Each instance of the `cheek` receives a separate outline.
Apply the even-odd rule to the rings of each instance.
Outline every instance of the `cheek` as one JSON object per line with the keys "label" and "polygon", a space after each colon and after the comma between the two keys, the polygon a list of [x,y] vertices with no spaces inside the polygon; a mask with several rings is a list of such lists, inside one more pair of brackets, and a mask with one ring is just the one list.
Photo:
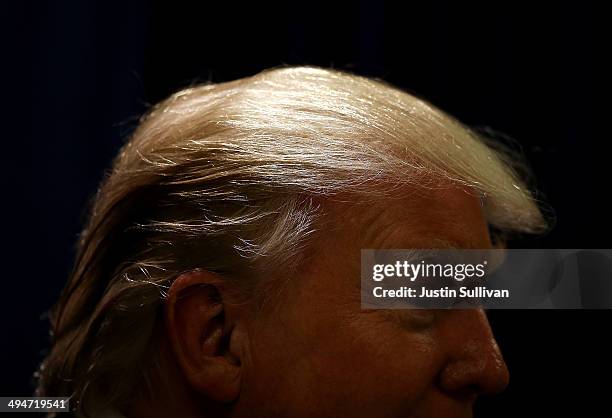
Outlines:
{"label": "cheek", "polygon": [[337,416],[370,417],[403,416],[422,409],[422,403],[429,399],[441,366],[438,344],[432,332],[407,330],[395,322],[362,313],[344,317],[327,312],[324,319],[313,312],[309,320],[291,321],[290,316],[285,318],[283,329],[272,328],[259,330],[259,338],[254,339],[252,349],[253,358],[245,377],[242,398],[244,409],[252,416],[285,416],[298,417],[307,416],[330,417]]}
{"label": "cheek", "polygon": [[310,370],[308,380],[303,382],[310,392],[313,399],[327,415],[360,417],[397,416],[421,409],[420,403],[429,398],[442,365],[441,357],[433,334],[425,331],[416,332],[406,330],[396,324],[374,318],[367,314],[362,314],[356,318],[346,321],[329,333],[322,332],[317,337],[317,349],[308,353],[302,359],[304,366]]}
{"label": "cheek", "polygon": [[[332,357],[327,357],[325,370],[330,371],[330,380],[334,381],[334,376],[342,376],[347,386],[353,388],[364,402],[380,405],[381,403],[388,409],[394,405],[401,411],[406,412],[408,406],[415,406],[434,386],[435,380],[442,366],[442,357],[433,333],[426,331],[418,331],[407,330],[395,323],[380,319],[373,320],[369,315],[365,315],[351,322],[343,339],[344,349]],[[340,346],[341,342],[335,344]]]}

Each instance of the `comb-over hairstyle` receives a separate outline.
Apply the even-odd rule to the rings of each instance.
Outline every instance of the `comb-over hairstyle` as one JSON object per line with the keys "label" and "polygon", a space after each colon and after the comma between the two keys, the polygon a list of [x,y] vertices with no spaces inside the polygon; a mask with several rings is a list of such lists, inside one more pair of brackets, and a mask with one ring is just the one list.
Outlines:
{"label": "comb-over hairstyle", "polygon": [[154,364],[160,310],[168,287],[181,272],[204,268],[257,294],[257,280],[271,276],[272,265],[278,272],[298,268],[310,244],[316,240],[317,224],[324,215],[324,201],[348,194],[368,199],[390,196],[404,186],[437,187],[456,182],[481,196],[487,221],[497,230],[539,232],[546,224],[531,193],[512,167],[514,163],[461,123],[423,100],[380,81],[327,69],[299,67],[274,69],[231,82],[194,86],[178,92],[151,109],[121,150],[93,201],[89,219],[80,237],[74,270],[51,317],[53,346],[39,373],[39,395],[72,396],[81,416],[107,406],[119,406],[146,383]]}

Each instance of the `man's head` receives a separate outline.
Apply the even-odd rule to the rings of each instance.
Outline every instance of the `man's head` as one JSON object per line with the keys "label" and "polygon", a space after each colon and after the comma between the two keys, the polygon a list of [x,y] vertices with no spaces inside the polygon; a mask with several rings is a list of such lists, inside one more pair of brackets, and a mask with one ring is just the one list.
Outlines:
{"label": "man's head", "polygon": [[53,314],[54,346],[41,371],[41,395],[73,395],[84,414],[112,409],[136,416],[168,415],[171,411],[180,416],[369,416],[466,416],[477,394],[498,391],[507,383],[507,371],[482,311],[361,311],[359,257],[361,248],[434,248],[449,243],[460,248],[490,248],[489,228],[535,233],[545,226],[534,200],[505,159],[465,126],[427,103],[383,83],[335,71],[312,68],[291,68],[266,71],[248,79],[187,89],[172,96],[150,112],[121,151],[93,203],[90,219],[81,237],[75,270]]}

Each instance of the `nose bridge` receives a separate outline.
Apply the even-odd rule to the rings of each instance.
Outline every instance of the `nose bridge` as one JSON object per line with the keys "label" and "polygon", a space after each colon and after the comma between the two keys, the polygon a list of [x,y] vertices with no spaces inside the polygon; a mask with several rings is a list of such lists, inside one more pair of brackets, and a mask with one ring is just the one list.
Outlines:
{"label": "nose bridge", "polygon": [[444,389],[450,391],[462,391],[469,390],[479,393],[491,394],[503,391],[508,384],[509,376],[508,370],[498,345],[493,335],[485,313],[480,310],[471,310],[458,315],[455,325],[449,335],[448,356],[448,361],[441,375],[441,383]]}

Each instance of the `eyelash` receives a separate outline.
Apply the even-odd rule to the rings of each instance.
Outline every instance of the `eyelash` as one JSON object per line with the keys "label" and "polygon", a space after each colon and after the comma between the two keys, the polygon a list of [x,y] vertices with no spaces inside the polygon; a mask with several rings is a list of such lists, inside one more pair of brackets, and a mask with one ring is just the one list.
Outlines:
{"label": "eyelash", "polygon": [[401,327],[409,329],[413,331],[423,331],[433,326],[436,316],[435,312],[431,310],[421,309],[412,309],[408,310],[391,310],[393,320],[397,322]]}

